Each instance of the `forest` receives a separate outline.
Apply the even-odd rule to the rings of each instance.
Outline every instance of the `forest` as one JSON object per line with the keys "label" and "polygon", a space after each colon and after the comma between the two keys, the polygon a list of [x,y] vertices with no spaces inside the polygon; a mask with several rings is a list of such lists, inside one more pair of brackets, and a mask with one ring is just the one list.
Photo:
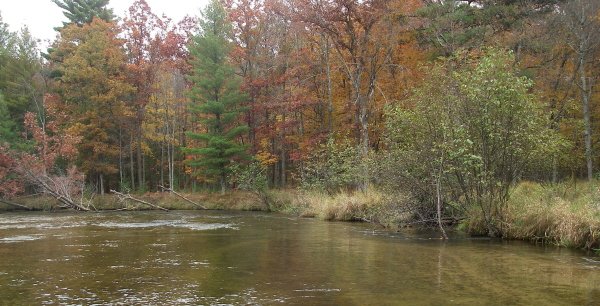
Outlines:
{"label": "forest", "polygon": [[472,234],[535,240],[590,249],[600,248],[600,193],[597,188],[600,130],[598,123],[600,92],[595,84],[600,75],[600,0],[213,0],[196,15],[177,20],[155,14],[144,0],[135,0],[125,16],[115,16],[107,0],[51,0],[64,11],[65,21],[48,49],[41,49],[26,27],[15,33],[0,19],[0,198],[6,204],[34,194],[46,194],[67,208],[91,210],[85,198],[112,193],[141,196],[155,192],[210,193],[216,197],[237,192],[256,193],[269,209],[334,220],[361,220],[392,226],[432,225],[446,237],[445,228],[454,224]]}

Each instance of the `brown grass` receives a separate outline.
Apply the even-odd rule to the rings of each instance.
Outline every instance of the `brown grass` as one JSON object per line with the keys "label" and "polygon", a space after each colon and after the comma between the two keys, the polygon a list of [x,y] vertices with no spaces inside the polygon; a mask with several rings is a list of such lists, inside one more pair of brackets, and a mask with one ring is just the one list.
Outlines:
{"label": "brown grass", "polygon": [[[191,200],[204,206],[208,209],[223,210],[254,210],[263,211],[269,209],[258,196],[252,193],[237,191],[224,194],[207,192],[208,193],[187,193],[183,195]],[[168,193],[146,193],[142,195],[131,194],[132,196],[159,206],[172,210],[189,210],[198,209],[196,206],[175,195]],[[92,203],[93,207],[98,210],[113,210],[125,208],[131,210],[148,210],[153,208],[145,205],[130,201],[121,202],[116,196],[108,194],[94,196]],[[27,206],[37,210],[43,210],[47,211],[60,209],[57,201],[51,197],[45,196],[26,196],[13,201]],[[1,204],[0,209],[11,210],[11,208]]]}
{"label": "brown grass", "polygon": [[[512,190],[504,212],[501,227],[503,238],[529,240],[536,242],[561,246],[588,249],[600,249],[600,192],[597,183],[581,183],[571,182],[545,186],[537,183],[522,182]],[[485,232],[485,226],[478,210],[474,209],[469,212],[466,224],[467,230],[471,232]]]}
{"label": "brown grass", "polygon": [[313,217],[330,221],[366,221],[378,223],[387,226],[396,225],[400,223],[400,219],[410,217],[408,216],[399,216],[396,207],[389,204],[397,201],[392,201],[381,192],[373,188],[369,188],[366,192],[353,192],[345,191],[332,195],[320,192],[314,191],[285,190],[272,192],[272,206],[274,210],[303,217]]}

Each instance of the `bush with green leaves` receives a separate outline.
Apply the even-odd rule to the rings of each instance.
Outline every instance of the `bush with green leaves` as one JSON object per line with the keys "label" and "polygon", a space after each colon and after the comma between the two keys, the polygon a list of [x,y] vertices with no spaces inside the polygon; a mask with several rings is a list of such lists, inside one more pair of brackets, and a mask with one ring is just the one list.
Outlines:
{"label": "bush with green leaves", "polygon": [[264,192],[268,189],[267,167],[262,164],[258,161],[255,160],[245,165],[237,163],[231,164],[228,168],[229,175],[228,176],[228,180],[230,184],[240,190],[259,192]]}
{"label": "bush with green leaves", "polygon": [[228,183],[237,189],[251,192],[257,195],[270,210],[271,208],[271,199],[268,188],[268,177],[267,179],[268,168],[259,161],[254,160],[246,164],[234,163],[230,164],[227,169],[228,175]]}
{"label": "bush with green leaves", "polygon": [[534,95],[530,91],[532,84],[531,80],[519,76],[513,65],[514,61],[512,54],[496,50],[489,50],[479,58],[469,57],[457,65],[457,60],[450,60],[432,68],[427,79],[418,87],[403,105],[396,105],[387,109],[386,138],[388,149],[380,168],[386,178],[386,183],[396,187],[409,187],[424,205],[430,205],[441,197],[446,213],[458,213],[475,206],[481,214],[490,236],[497,235],[502,225],[503,212],[509,193],[509,188],[545,159],[557,152],[564,143],[556,133],[548,128]]}
{"label": "bush with green leaves", "polygon": [[303,164],[301,171],[301,186],[303,189],[324,191],[333,194],[343,189],[357,186],[361,177],[361,164],[357,148],[348,142],[344,142],[336,143],[334,139],[330,138],[327,142],[314,150]]}

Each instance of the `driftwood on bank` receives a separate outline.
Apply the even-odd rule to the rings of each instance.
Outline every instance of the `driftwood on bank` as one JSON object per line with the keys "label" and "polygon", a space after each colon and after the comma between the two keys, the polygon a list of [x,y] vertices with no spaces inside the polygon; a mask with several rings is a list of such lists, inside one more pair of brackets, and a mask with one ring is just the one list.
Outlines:
{"label": "driftwood on bank", "polygon": [[33,209],[27,206],[10,201],[4,199],[0,199],[0,203],[4,203],[4,204],[18,208],[21,208],[27,210],[33,210]]}
{"label": "driftwood on bank", "polygon": [[206,207],[194,201],[193,201],[179,193],[170,188],[165,187],[161,185],[158,186],[164,191],[167,191],[174,194],[179,197],[190,203],[195,206],[203,209],[207,209]]}
{"label": "driftwood on bank", "polygon": [[132,201],[146,205],[160,210],[167,211],[169,210],[165,208],[148,202],[140,199],[135,198],[128,194],[124,194],[111,189],[110,192],[111,193],[115,194],[119,199],[121,201],[129,200]]}

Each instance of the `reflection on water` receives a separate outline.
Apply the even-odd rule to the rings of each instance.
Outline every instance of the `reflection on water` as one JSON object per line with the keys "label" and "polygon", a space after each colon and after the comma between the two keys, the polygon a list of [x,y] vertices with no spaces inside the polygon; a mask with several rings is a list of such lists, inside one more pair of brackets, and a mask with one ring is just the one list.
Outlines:
{"label": "reflection on water", "polygon": [[274,214],[211,212],[150,212],[85,214],[9,213],[0,215],[0,304],[13,305],[29,304],[44,305],[98,304],[125,305],[262,305],[285,304],[334,305],[598,305],[600,298],[600,259],[574,250],[541,247],[518,242],[502,242],[493,240],[456,238],[444,243],[435,233],[389,233],[365,224],[331,223],[308,219],[296,219]]}

